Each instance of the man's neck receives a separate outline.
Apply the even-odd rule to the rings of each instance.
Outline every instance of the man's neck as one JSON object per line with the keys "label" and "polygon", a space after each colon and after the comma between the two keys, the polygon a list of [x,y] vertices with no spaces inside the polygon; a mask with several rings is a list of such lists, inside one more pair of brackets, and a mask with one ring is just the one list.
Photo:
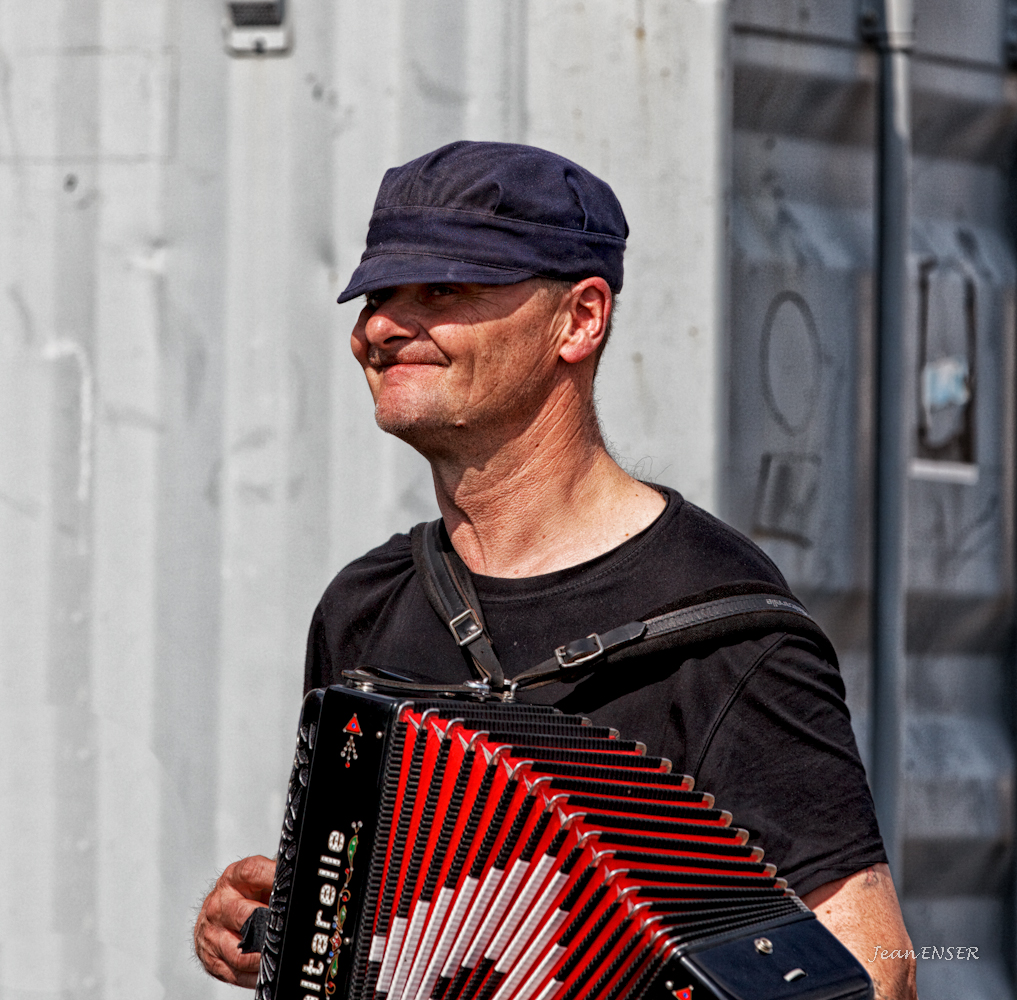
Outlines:
{"label": "man's neck", "polygon": [[473,573],[501,577],[529,577],[577,565],[614,548],[652,523],[667,503],[659,493],[625,473],[607,453],[592,409],[567,408],[549,411],[518,435],[469,458],[432,458],[431,464],[438,503],[455,549]]}

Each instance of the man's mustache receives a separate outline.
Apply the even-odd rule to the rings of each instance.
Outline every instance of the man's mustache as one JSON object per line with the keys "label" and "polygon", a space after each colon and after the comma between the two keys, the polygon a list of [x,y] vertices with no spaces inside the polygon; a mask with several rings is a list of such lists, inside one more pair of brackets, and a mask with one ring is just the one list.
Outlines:
{"label": "man's mustache", "polygon": [[371,367],[379,369],[398,364],[430,364],[442,366],[447,366],[448,359],[432,345],[420,344],[407,344],[390,351],[379,345],[372,345],[368,348],[367,357],[367,364]]}

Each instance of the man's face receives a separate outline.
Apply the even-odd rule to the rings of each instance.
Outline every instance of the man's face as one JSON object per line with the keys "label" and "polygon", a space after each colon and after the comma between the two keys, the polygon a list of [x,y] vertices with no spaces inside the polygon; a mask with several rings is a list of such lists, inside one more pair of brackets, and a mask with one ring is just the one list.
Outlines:
{"label": "man's face", "polygon": [[351,336],[352,350],[364,369],[374,398],[378,425],[426,452],[443,449],[470,432],[500,437],[526,425],[551,393],[559,360],[555,318],[557,302],[539,283],[532,280],[505,286],[474,284],[405,284],[370,294]]}

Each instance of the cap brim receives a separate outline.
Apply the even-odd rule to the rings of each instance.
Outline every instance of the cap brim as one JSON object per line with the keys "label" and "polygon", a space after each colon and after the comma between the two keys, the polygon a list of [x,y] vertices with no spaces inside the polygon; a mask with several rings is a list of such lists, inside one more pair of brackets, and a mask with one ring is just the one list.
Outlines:
{"label": "cap brim", "polygon": [[343,303],[363,294],[405,284],[448,282],[465,282],[498,285],[514,284],[536,276],[533,272],[455,260],[428,254],[408,253],[385,253],[371,256],[360,263],[337,301]]}

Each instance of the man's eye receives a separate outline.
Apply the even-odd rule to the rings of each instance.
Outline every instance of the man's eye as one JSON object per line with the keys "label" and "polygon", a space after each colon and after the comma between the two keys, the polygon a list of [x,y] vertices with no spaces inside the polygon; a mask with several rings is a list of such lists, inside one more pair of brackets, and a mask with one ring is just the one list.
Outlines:
{"label": "man's eye", "polygon": [[383,289],[377,291],[366,293],[365,298],[365,303],[366,307],[372,310],[378,309],[391,295],[391,290],[387,289]]}
{"label": "man's eye", "polygon": [[428,293],[432,296],[439,297],[457,294],[459,290],[458,286],[447,284],[432,284],[428,286]]}

